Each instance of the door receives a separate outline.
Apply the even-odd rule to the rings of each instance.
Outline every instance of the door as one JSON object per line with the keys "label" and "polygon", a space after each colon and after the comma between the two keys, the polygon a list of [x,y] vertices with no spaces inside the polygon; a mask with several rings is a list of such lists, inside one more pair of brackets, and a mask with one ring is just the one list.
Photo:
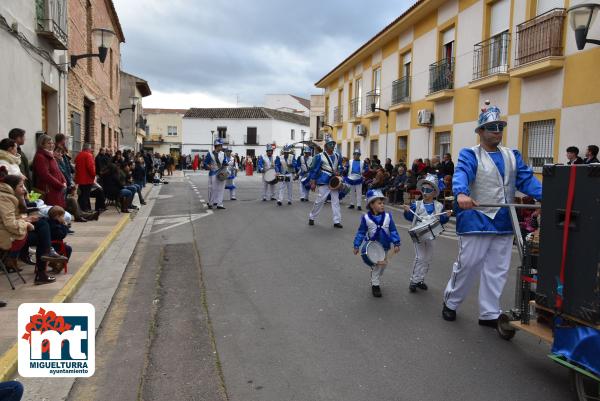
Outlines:
{"label": "door", "polygon": [[256,145],[258,144],[257,139],[257,128],[255,127],[247,127],[247,133],[246,144]]}
{"label": "door", "polygon": [[369,155],[372,159],[373,157],[373,156],[377,155],[378,151],[378,140],[371,140],[370,145],[370,153]]}

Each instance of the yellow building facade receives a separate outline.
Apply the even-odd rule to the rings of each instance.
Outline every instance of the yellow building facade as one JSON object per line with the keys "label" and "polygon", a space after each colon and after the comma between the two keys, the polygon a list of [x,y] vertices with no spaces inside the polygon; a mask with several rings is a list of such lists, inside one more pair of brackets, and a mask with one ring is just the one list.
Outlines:
{"label": "yellow building facade", "polygon": [[144,108],[144,116],[146,120],[146,137],[143,144],[144,150],[163,155],[169,154],[178,159],[181,154],[182,140],[182,126],[183,116],[187,111],[187,109],[174,109]]}
{"label": "yellow building facade", "polygon": [[[573,31],[569,28],[566,7],[590,1],[560,0],[420,0],[316,83],[325,93],[325,122],[330,126],[344,156],[359,148],[364,156],[390,157],[393,161],[403,160],[410,164],[416,158],[428,158],[450,152],[455,160],[460,149],[478,144],[474,130],[481,107],[487,99],[500,108],[508,122],[504,137],[505,145],[521,150],[526,161],[539,173],[544,163],[565,162],[565,149],[570,145],[578,146],[583,153],[589,144],[600,145],[600,46],[588,45],[581,51],[577,50]],[[589,38],[600,38],[600,21],[590,28]],[[372,111],[372,104],[383,110]]]}

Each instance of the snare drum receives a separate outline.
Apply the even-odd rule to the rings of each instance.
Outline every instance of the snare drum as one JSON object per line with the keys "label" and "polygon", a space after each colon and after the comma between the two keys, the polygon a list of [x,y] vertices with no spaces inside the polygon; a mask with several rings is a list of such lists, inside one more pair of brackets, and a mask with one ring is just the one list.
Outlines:
{"label": "snare drum", "polygon": [[343,183],[343,181],[342,177],[338,176],[332,176],[329,181],[329,189],[332,190],[338,190],[342,187]]}
{"label": "snare drum", "polygon": [[440,236],[444,229],[443,227],[438,219],[432,220],[427,220],[420,222],[415,226],[409,230],[409,233],[413,242],[416,243],[420,243],[424,240],[432,240]]}
{"label": "snare drum", "polygon": [[276,170],[273,168],[268,168],[263,174],[263,181],[271,185],[276,184],[278,181],[278,176]]}
{"label": "snare drum", "polygon": [[306,177],[301,178],[301,182],[304,188],[308,190],[311,188],[310,179],[309,175],[304,176]]}
{"label": "snare drum", "polygon": [[385,260],[386,253],[383,247],[379,242],[375,241],[365,241],[362,245],[360,250],[360,254],[364,262],[367,266],[372,267]]}
{"label": "snare drum", "polygon": [[228,166],[223,166],[217,170],[216,176],[219,181],[223,181],[227,180],[230,174],[230,171]]}

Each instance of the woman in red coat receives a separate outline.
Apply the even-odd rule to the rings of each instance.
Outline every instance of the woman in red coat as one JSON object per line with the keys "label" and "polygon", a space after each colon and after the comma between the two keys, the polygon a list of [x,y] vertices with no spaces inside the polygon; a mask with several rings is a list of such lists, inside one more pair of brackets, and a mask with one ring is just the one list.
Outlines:
{"label": "woman in red coat", "polygon": [[53,156],[54,142],[50,136],[43,134],[38,138],[38,148],[33,161],[34,187],[44,192],[44,200],[47,205],[66,207],[65,192],[67,185],[66,180],[60,170],[56,161]]}

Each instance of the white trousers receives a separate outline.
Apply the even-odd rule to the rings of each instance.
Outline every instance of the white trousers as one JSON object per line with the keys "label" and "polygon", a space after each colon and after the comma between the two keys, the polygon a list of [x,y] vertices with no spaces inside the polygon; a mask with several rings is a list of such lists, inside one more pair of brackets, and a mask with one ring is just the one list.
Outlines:
{"label": "white trousers", "polygon": [[281,202],[283,201],[284,191],[287,190],[287,196],[288,202],[292,202],[293,192],[293,183],[290,177],[290,181],[284,181],[280,182],[279,193],[278,201]]}
{"label": "white trousers", "polygon": [[464,235],[459,237],[459,254],[457,260],[454,264],[452,274],[445,290],[444,300],[448,308],[456,310],[467,295],[474,281],[480,276],[479,299],[480,319],[495,319],[501,314],[500,298],[507,279],[511,259],[513,235]]}
{"label": "white trousers", "polygon": [[350,191],[348,195],[350,200],[350,204],[359,207],[361,207],[362,195],[362,183],[360,184],[354,185],[350,185]]}
{"label": "white trousers", "polygon": [[384,265],[377,265],[371,268],[371,285],[374,286],[379,286],[380,284],[380,280],[385,270],[386,266]]}
{"label": "white trousers", "polygon": [[418,283],[423,282],[429,270],[433,254],[433,248],[434,240],[421,240],[421,243],[414,243],[415,253],[415,259],[413,267],[413,270],[410,281],[413,283]]}
{"label": "white trousers", "polygon": [[317,186],[318,195],[313,207],[309,215],[309,220],[316,220],[322,209],[327,198],[331,193],[331,202],[333,217],[333,223],[336,224],[341,223],[341,216],[339,200],[339,191],[335,190],[331,190],[326,184]]}
{"label": "white trousers", "polygon": [[263,181],[263,199],[275,198],[275,185],[273,184],[269,184]]}
{"label": "white trousers", "polygon": [[225,186],[226,182],[218,180],[216,175],[212,176],[209,176],[209,204],[214,205],[223,206],[223,201]]}
{"label": "white trousers", "polygon": [[310,189],[305,188],[301,181],[302,180],[299,180],[299,184],[301,197],[303,199],[309,200],[309,195]]}
{"label": "white trousers", "polygon": [[230,192],[230,200],[238,198],[236,196],[236,189],[231,189],[229,190]]}

